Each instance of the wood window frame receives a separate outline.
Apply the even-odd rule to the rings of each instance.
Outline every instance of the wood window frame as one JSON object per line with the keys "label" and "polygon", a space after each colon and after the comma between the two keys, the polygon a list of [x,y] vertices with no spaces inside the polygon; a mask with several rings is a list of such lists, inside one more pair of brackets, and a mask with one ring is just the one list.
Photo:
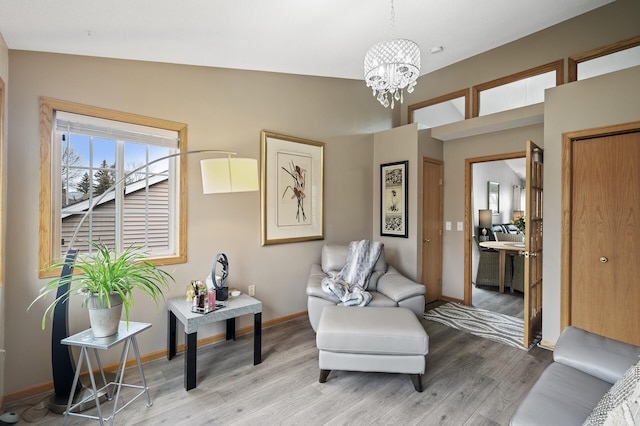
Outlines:
{"label": "wood window frame", "polygon": [[[187,124],[112,110],[44,97],[40,98],[40,160],[39,203],[39,238],[38,261],[38,278],[45,278],[54,277],[60,274],[58,270],[42,270],[55,261],[52,241],[56,225],[53,213],[51,180],[52,176],[52,140],[55,111],[62,111],[121,122],[130,123],[176,131],[179,137],[179,151],[187,152]],[[159,265],[183,263],[187,260],[186,248],[187,244],[186,230],[187,204],[187,161],[186,156],[179,156],[180,166],[179,184],[180,200],[178,206],[178,214],[179,220],[177,227],[179,235],[176,240],[176,250],[175,255],[163,257],[156,257],[149,259],[152,264]]]}
{"label": "wood window frame", "polygon": [[640,46],[640,36],[637,36],[604,46],[579,54],[570,56],[568,59],[568,82],[574,82],[578,80],[578,64],[584,62],[635,47]]}
{"label": "wood window frame", "polygon": [[477,85],[472,87],[472,117],[479,117],[480,99],[480,93],[483,91],[511,83],[527,78],[543,74],[548,72],[555,71],[556,73],[556,87],[564,83],[564,60],[561,59],[556,61],[533,68],[487,82]]}
{"label": "wood window frame", "polygon": [[430,106],[445,102],[462,97],[464,97],[465,103],[465,115],[464,120],[470,118],[470,89],[466,88],[447,94],[434,98],[410,105],[408,107],[408,114],[409,124],[414,123],[414,112],[419,109]]}

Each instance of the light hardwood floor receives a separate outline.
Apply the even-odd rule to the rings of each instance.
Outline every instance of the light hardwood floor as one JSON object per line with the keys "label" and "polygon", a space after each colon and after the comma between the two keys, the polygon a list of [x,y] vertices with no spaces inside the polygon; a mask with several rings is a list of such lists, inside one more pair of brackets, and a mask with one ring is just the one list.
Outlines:
{"label": "light hardwood floor", "polygon": [[507,288],[504,293],[500,293],[497,287],[492,287],[478,286],[472,285],[472,303],[475,307],[523,319],[524,311],[524,297],[523,293],[516,291],[513,293]]}
{"label": "light hardwood floor", "polygon": [[[253,367],[253,338],[252,334],[239,336],[237,341],[220,342],[198,349],[198,387],[187,393],[183,387],[183,357],[181,353],[170,362],[164,358],[145,363],[144,369],[153,402],[148,408],[144,399],[139,399],[116,416],[116,425],[198,425],[203,424],[272,425],[506,425],[519,403],[552,358],[552,352],[536,347],[527,352],[471,335],[434,322],[422,321],[430,337],[430,349],[423,381],[425,390],[421,393],[416,392],[408,375],[333,371],[324,385],[318,382],[318,355],[315,343],[315,336],[306,316],[263,330],[263,363]],[[4,409],[20,413],[46,396],[39,396],[9,405]],[[33,425],[62,425],[63,416],[50,413]],[[70,418],[67,425],[98,424],[90,420]],[[137,370],[130,367],[124,377],[136,382]]]}

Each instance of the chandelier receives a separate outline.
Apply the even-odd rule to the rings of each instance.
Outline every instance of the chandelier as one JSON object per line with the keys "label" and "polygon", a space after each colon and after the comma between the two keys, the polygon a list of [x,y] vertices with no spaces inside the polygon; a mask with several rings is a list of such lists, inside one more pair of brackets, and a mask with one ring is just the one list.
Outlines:
{"label": "chandelier", "polygon": [[[367,51],[364,61],[364,75],[367,87],[372,89],[374,97],[386,108],[390,105],[393,110],[396,101],[403,102],[403,94],[405,87],[408,93],[412,93],[416,84],[420,69],[420,49],[415,42],[405,39],[393,39],[376,44]],[[391,27],[392,31],[395,16],[393,2],[391,4]]]}

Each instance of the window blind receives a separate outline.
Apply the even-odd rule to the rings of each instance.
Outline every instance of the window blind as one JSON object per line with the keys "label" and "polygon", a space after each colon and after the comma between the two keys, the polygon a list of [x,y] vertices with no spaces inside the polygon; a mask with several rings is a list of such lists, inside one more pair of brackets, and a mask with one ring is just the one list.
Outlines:
{"label": "window blind", "polygon": [[80,134],[114,140],[155,145],[170,148],[178,148],[179,136],[177,131],[152,127],[117,121],[98,118],[60,111],[56,111],[55,126],[56,131]]}

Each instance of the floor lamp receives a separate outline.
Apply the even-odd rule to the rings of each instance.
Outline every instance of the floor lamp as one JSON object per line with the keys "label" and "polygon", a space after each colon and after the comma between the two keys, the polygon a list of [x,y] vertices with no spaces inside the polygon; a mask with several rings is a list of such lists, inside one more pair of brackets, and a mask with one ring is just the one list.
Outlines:
{"label": "floor lamp", "polygon": [[[170,158],[202,153],[223,154],[226,158],[211,158],[201,160],[201,174],[204,194],[256,191],[259,190],[257,159],[231,157],[236,153],[227,151],[206,149],[174,153],[158,158],[143,165],[127,173],[92,202],[77,225],[69,244],[69,249],[65,258],[65,266],[62,270],[61,277],[70,277],[73,272],[73,267],[78,251],[73,246],[83,223],[93,210],[104,198],[110,192],[126,181],[129,177],[151,165]],[[75,366],[70,346],[63,345],[59,342],[68,336],[68,299],[56,305],[53,313],[52,328],[52,340],[51,345],[54,394],[49,403],[49,409],[54,412],[61,413],[65,411],[69,396],[73,391],[75,400],[80,401],[92,395],[85,392],[93,392],[82,388],[80,384],[77,389],[72,389]],[[68,291],[69,283],[58,288],[56,298]],[[94,404],[88,404],[83,407],[79,407],[81,411],[91,408]]]}

